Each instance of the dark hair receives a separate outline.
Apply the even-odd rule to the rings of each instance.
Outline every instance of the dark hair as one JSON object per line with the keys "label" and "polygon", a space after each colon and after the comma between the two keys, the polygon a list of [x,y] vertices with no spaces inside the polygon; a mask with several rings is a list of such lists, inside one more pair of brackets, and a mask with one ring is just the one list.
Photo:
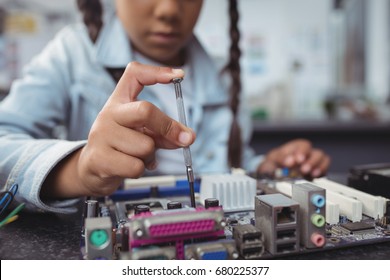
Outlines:
{"label": "dark hair", "polygon": [[77,0],[77,5],[83,16],[83,20],[88,29],[88,32],[90,37],[93,42],[95,42],[97,38],[101,28],[103,24],[102,16],[103,12],[103,9],[101,4],[99,0]]}
{"label": "dark hair", "polygon": [[237,5],[237,0],[230,0],[229,3],[230,27],[229,34],[230,34],[231,42],[229,53],[230,53],[229,60],[226,66],[224,67],[223,72],[228,72],[231,77],[231,81],[229,93],[230,93],[230,105],[233,115],[233,117],[228,144],[228,156],[229,166],[237,168],[242,166],[242,147],[241,130],[238,121],[238,113],[240,100],[241,82],[240,72],[241,74],[240,61],[241,51],[239,47],[240,31],[239,33],[238,25],[239,15]]}
{"label": "dark hair", "polygon": [[7,13],[6,9],[2,7],[0,7],[0,34],[1,36],[4,32],[5,34],[5,29]]}
{"label": "dark hair", "polygon": [[[240,72],[241,72],[239,60],[240,60],[241,52],[239,45],[240,33],[238,29],[238,25],[239,15],[237,5],[237,0],[229,0],[230,30],[231,45],[230,46],[230,56],[227,65],[224,67],[223,72],[227,72],[231,75],[230,96],[230,105],[233,115],[233,117],[228,144],[228,162],[231,167],[241,167],[242,163],[242,147],[241,130],[238,121],[238,113],[240,100],[241,84]],[[92,41],[95,42],[103,23],[102,16],[103,9],[99,0],[77,0],[78,7],[82,14],[84,22],[88,29],[89,34]]]}

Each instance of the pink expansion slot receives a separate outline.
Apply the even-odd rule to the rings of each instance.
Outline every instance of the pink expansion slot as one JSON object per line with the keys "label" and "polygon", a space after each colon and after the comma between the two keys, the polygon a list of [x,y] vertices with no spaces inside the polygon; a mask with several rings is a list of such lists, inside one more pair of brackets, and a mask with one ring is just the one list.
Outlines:
{"label": "pink expansion slot", "polygon": [[150,236],[153,237],[163,237],[174,236],[191,233],[192,234],[196,233],[209,232],[214,230],[215,220],[208,219],[210,220],[204,220],[185,222],[181,222],[168,224],[152,225],[149,230]]}
{"label": "pink expansion slot", "polygon": [[187,240],[194,238],[217,238],[225,233],[222,225],[224,217],[222,209],[219,207],[211,209],[198,208],[196,209],[183,209],[175,211],[174,210],[155,213],[149,212],[134,216],[130,221],[130,226],[133,227],[133,232],[129,237],[129,243],[130,247],[136,247],[144,245],[157,244],[168,242],[177,242]]}
{"label": "pink expansion slot", "polygon": [[216,239],[224,235],[224,230],[219,230],[219,231],[204,233],[192,234],[184,236],[178,236],[180,237],[175,236],[171,237],[156,238],[144,239],[138,239],[132,240],[131,237],[129,241],[130,248],[133,248],[145,245],[159,244],[167,242],[176,242],[185,240],[189,240],[195,238],[207,238],[211,240]]}

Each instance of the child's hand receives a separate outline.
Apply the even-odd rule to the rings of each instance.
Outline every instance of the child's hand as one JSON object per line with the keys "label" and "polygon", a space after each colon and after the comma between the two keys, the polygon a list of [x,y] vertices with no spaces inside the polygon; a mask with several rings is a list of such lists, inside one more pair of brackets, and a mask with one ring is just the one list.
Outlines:
{"label": "child's hand", "polygon": [[330,158],[321,150],[313,148],[309,141],[302,139],[297,139],[288,142],[285,144],[270,151],[266,156],[264,161],[260,165],[258,169],[258,173],[273,173],[278,168],[288,167],[289,168],[297,168],[300,173],[304,176],[314,178],[325,175],[330,164]]}
{"label": "child's hand", "polygon": [[[195,134],[191,129],[170,118],[151,103],[144,101],[137,101],[137,97],[145,85],[152,85],[158,83],[170,83],[173,78],[180,78],[184,76],[184,71],[167,68],[148,66],[133,62],[126,69],[116,88],[97,117],[90,131],[87,144],[80,150],[74,153],[62,166],[57,168],[53,183],[57,189],[48,191],[51,196],[68,197],[89,195],[94,196],[110,195],[120,184],[123,178],[137,178],[141,176],[146,168],[153,170],[156,166],[155,155],[156,149],[161,148],[173,149],[188,146],[194,142]],[[69,178],[63,176],[74,176]]]}

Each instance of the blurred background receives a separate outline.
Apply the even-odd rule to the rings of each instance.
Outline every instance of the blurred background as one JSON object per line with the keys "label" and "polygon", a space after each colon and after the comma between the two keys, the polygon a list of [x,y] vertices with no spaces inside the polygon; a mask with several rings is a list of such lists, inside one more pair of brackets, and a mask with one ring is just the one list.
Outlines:
{"label": "blurred background", "polygon": [[[313,141],[315,145],[327,151],[333,158],[331,172],[344,172],[354,165],[390,161],[390,0],[239,0],[242,57],[241,61],[244,98],[250,106],[254,122],[254,132],[252,144],[257,151],[261,153],[294,137],[304,137]],[[23,66],[31,60],[64,25],[80,20],[74,0],[63,1],[23,0],[0,0],[0,96],[5,97],[13,80],[21,76]],[[228,0],[205,0],[200,20],[196,28],[196,33],[208,51],[221,67],[226,62],[230,40],[228,34]]]}

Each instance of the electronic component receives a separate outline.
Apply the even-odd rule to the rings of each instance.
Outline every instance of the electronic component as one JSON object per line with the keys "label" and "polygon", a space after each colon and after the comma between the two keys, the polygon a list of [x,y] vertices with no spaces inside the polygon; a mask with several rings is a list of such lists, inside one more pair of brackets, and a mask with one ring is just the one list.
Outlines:
{"label": "electronic component", "polygon": [[148,205],[140,204],[141,205],[137,205],[134,209],[134,215],[138,215],[142,213],[150,212],[150,207]]}
{"label": "electronic component", "polygon": [[339,206],[339,205],[327,200],[326,203],[326,222],[331,225],[333,224],[337,224],[339,220],[340,211]]}
{"label": "electronic component", "polygon": [[260,258],[263,254],[265,249],[263,242],[264,242],[264,237],[261,231],[254,226],[250,224],[246,224],[242,225],[237,225],[233,227],[233,237],[237,245],[237,247],[241,257],[245,259],[256,259]]}
{"label": "electronic component", "polygon": [[314,248],[323,247],[325,244],[325,207],[326,197],[324,189],[309,183],[301,183],[299,184],[294,184],[292,190],[292,199],[299,203],[300,236],[300,243],[307,248]]}
{"label": "electronic component", "polygon": [[239,257],[234,240],[217,240],[219,241],[201,243],[191,244],[185,246],[185,259],[206,260],[229,260],[236,259]]}
{"label": "electronic component", "polygon": [[340,215],[339,218],[339,224],[341,224],[348,223],[348,219],[346,215]]}
{"label": "electronic component", "polygon": [[340,228],[344,233],[349,234],[363,234],[372,233],[375,229],[375,227],[373,223],[359,222],[356,222],[352,223],[345,223],[340,225]]}
{"label": "electronic component", "polygon": [[134,215],[136,211],[136,206],[137,208],[139,205],[143,205],[148,206],[151,212],[155,211],[159,211],[167,208],[168,200],[164,199],[151,198],[149,199],[145,199],[129,201],[117,202],[117,207],[119,211],[124,213],[126,218]]}
{"label": "electronic component", "polygon": [[313,180],[314,183],[328,190],[339,193],[345,196],[352,197],[358,200],[362,203],[362,213],[367,216],[377,219],[383,217],[385,200],[384,198],[378,196],[374,196],[338,183],[329,180],[325,178],[319,178]]}
{"label": "electronic component", "polygon": [[274,255],[287,254],[285,253],[297,252],[299,249],[299,204],[291,199],[281,194],[270,194],[266,195],[255,196],[255,224],[256,228],[263,232],[265,240],[265,247],[267,251]]}
{"label": "electronic component", "polygon": [[84,212],[85,218],[96,217],[98,216],[99,212],[99,205],[97,200],[93,200],[89,199],[90,200],[86,200],[84,204]]}
{"label": "electronic component", "polygon": [[386,209],[383,217],[379,220],[377,224],[383,228],[385,229],[388,228],[390,229],[390,201],[386,201],[385,209]]}
{"label": "electronic component", "polygon": [[376,163],[378,164],[359,165],[354,167],[350,169],[349,174],[348,181],[348,185],[369,194],[390,198],[390,163]]}
{"label": "electronic component", "polygon": [[254,198],[256,194],[256,180],[246,175],[238,174],[223,174],[219,175],[207,175],[202,177],[200,192],[200,200],[202,201],[210,197],[218,199],[225,212],[244,211],[254,209]]}
{"label": "electronic component", "polygon": [[[110,195],[110,199],[117,202],[120,201],[129,201],[141,199],[160,198],[170,198],[180,196],[190,196],[190,190],[188,186],[188,179],[181,176],[153,176],[151,177],[147,177],[136,179],[126,179],[124,183],[124,189],[118,189],[117,191]],[[195,178],[194,184],[194,188],[195,192],[199,192],[201,178]],[[140,181],[140,186],[136,186],[139,179]],[[158,179],[162,177],[162,180]],[[165,177],[170,177],[166,179]]]}
{"label": "electronic component", "polygon": [[167,209],[178,209],[182,208],[182,204],[180,202],[176,201],[170,201],[172,202],[168,202],[167,205]]}
{"label": "electronic component", "polygon": [[[337,205],[339,209],[339,214],[348,216],[346,217],[353,222],[360,221],[362,218],[362,202],[353,198],[331,190],[326,187],[323,187],[328,190],[326,192],[326,204]],[[277,183],[276,189],[281,190],[289,196],[292,194],[291,183],[285,184],[281,184]],[[328,217],[329,219],[332,218],[332,222],[328,222],[331,224],[338,223],[338,217],[336,222],[332,217]],[[309,183],[308,181],[300,180],[295,183]],[[335,208],[331,210],[329,208],[330,213],[338,212]]]}
{"label": "electronic component", "polygon": [[113,259],[112,229],[112,223],[110,217],[94,217],[90,218],[85,218],[85,237],[86,255],[88,259]]}
{"label": "electronic component", "polygon": [[165,246],[161,247],[153,246],[149,246],[151,247],[133,248],[131,252],[121,252],[120,255],[120,259],[123,260],[172,260],[176,259],[176,248],[173,246]]}
{"label": "electronic component", "polygon": [[[225,205],[233,205],[238,197],[245,193],[246,187],[243,183],[237,194],[224,204],[220,203],[220,198],[211,195],[203,200],[205,208],[189,208],[187,194],[181,192],[169,192],[170,196],[163,199],[157,198],[137,199],[112,196],[85,204],[85,232],[81,240],[81,252],[84,259],[132,259],[136,260],[159,259],[165,260],[174,259],[234,259],[238,257],[244,259],[265,259],[284,256],[288,254],[297,254],[379,242],[390,241],[390,201],[384,200],[384,216],[379,219],[363,214],[360,220],[352,222],[351,216],[355,215],[354,205],[372,203],[379,197],[363,194],[358,196],[340,189],[336,183],[337,193],[333,188],[333,181],[329,189],[324,190],[315,184],[302,180],[283,178],[283,182],[272,180],[263,180],[259,186],[265,195],[252,196],[252,209],[232,211],[224,211]],[[224,177],[224,184],[233,186],[235,181],[225,174],[214,177]],[[340,199],[330,199],[327,192],[336,194]],[[345,209],[338,211],[347,205],[350,209],[350,215]],[[223,188],[235,192],[234,187]],[[183,182],[183,186],[188,190],[187,182]],[[327,224],[323,224],[325,215]],[[331,214],[328,209],[334,210]]]}
{"label": "electronic component", "polygon": [[184,208],[182,209],[145,213],[139,216],[133,216],[130,220],[130,229],[129,233],[130,237],[130,247],[138,247],[142,245],[161,243],[172,241],[184,240],[192,238],[209,237],[214,237],[222,235],[226,224],[223,211],[222,209],[211,208],[211,210],[200,208]]}
{"label": "electronic component", "polygon": [[208,198],[204,200],[204,205],[206,209],[214,207],[219,207],[219,200],[214,198]]}
{"label": "electronic component", "polygon": [[[329,224],[336,224],[339,222],[339,218],[340,212],[339,205],[331,201],[327,198],[326,199],[326,204],[325,202],[326,212],[326,222]],[[292,185],[294,182],[289,182],[283,181],[281,182],[276,182],[275,185],[275,189],[279,192],[289,197],[293,196],[292,195]],[[308,181],[304,180],[298,180],[296,181],[295,182],[296,184],[301,183],[309,183]]]}
{"label": "electronic component", "polygon": [[362,202],[359,201],[355,199],[330,190],[327,190],[326,195],[327,195],[327,199],[332,202],[339,205],[340,213],[341,215],[345,215],[350,221],[354,222],[361,221],[362,217]]}

